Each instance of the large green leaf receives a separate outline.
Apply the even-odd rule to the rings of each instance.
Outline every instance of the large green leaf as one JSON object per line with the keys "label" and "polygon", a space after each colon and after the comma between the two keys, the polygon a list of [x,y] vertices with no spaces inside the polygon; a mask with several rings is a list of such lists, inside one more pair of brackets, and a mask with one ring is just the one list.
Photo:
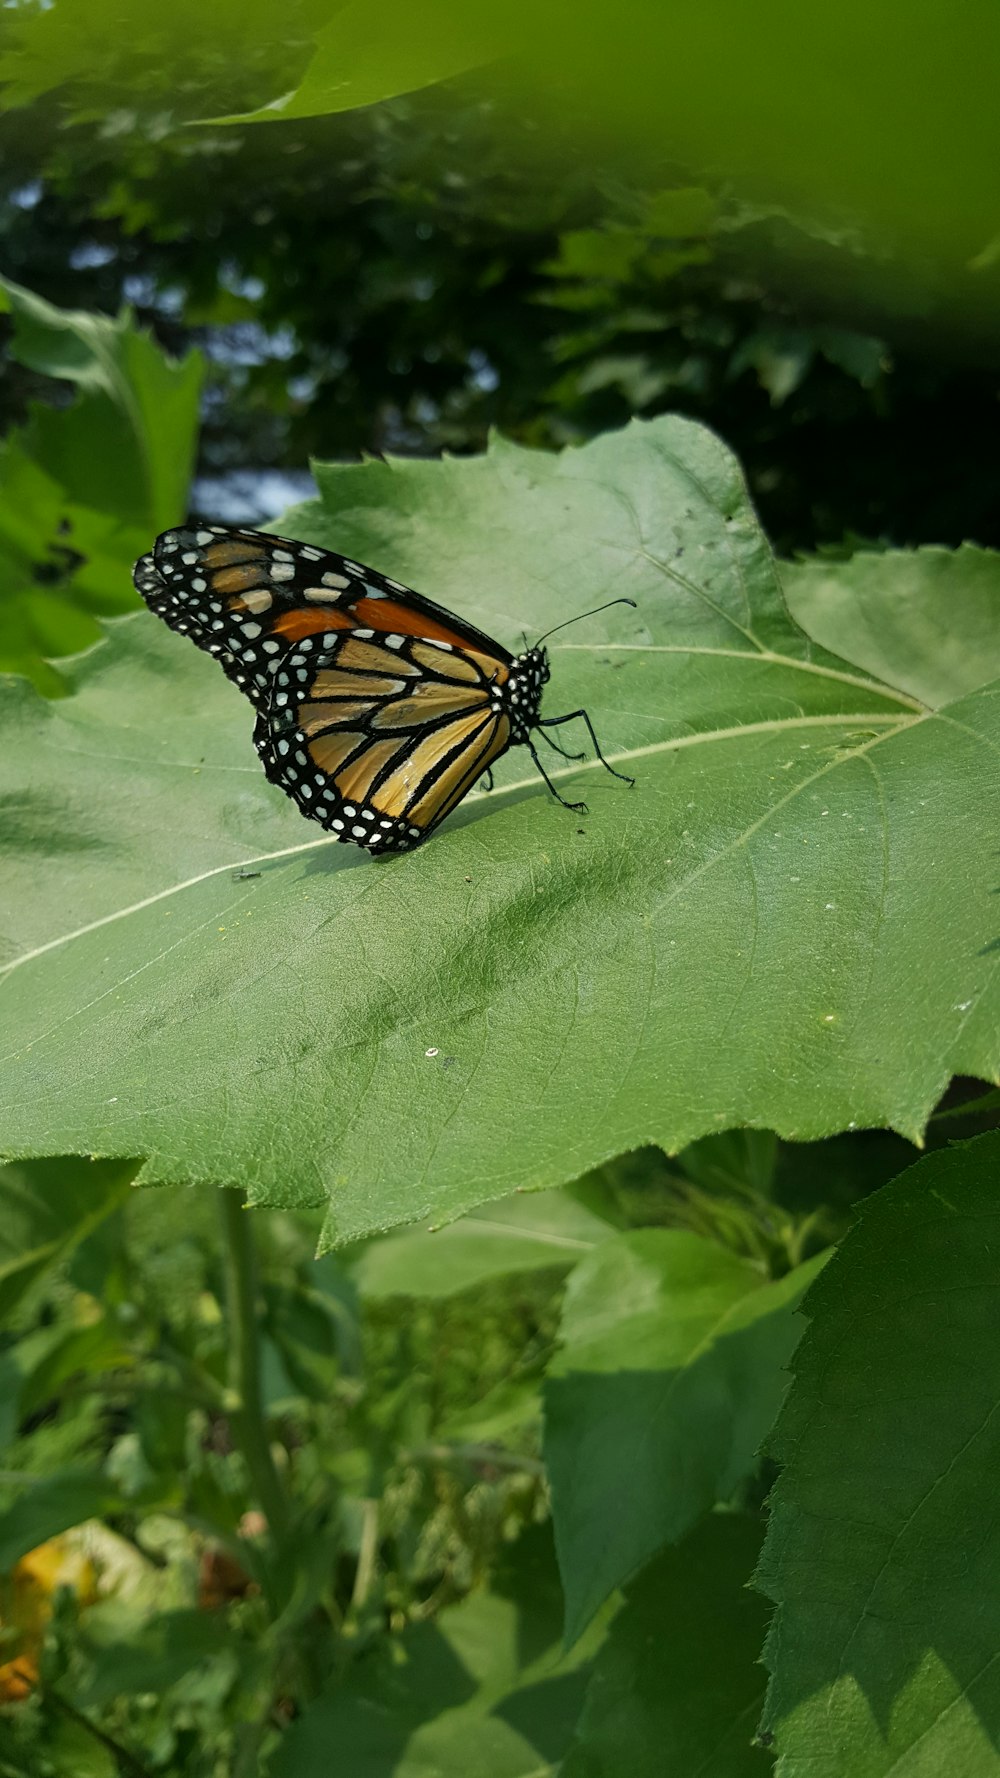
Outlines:
{"label": "large green leaf", "polygon": [[28,425],[0,448],[0,670],[27,673],[47,695],[66,689],[48,660],[82,649],[101,636],[97,618],[126,612],[138,605],[129,569],[151,536],[184,515],[197,435],[201,359],[196,352],[175,364],[124,314],[116,318],[59,309],[9,281],[0,279],[0,306],[14,317],[11,354],[33,370],[75,384],[78,396],[69,406],[33,406]]}
{"label": "large green leaf", "polygon": [[395,1645],[359,1660],[343,1680],[301,1713],[272,1762],[273,1778],[326,1778],[348,1751],[350,1778],[553,1778],[583,1702],[589,1659],[603,1632],[598,1628],[568,1657],[559,1648],[561,1602],[547,1526],[522,1536],[495,1591],[475,1593],[431,1622],[410,1626]]}
{"label": "large green leaf", "polygon": [[[918,32],[902,0],[871,6],[848,0],[832,13],[813,8],[804,25],[787,6],[748,10],[736,0],[709,8],[648,6],[623,13],[596,0],[576,4],[488,0],[415,8],[404,0],[356,0],[316,35],[317,49],[300,84],[252,115],[259,119],[331,113],[408,91],[499,55],[505,56],[502,90],[514,89],[537,123],[548,117],[574,132],[582,151],[606,155],[608,141],[692,168],[719,170],[746,193],[787,204],[811,217],[869,223],[887,257],[897,245],[952,262],[952,279],[986,308],[990,289],[968,264],[994,242],[995,200],[988,169],[1000,160],[1000,136],[991,101],[1000,52],[997,10],[981,0],[946,15],[932,7]],[[905,55],[906,80],[886,80]]]}
{"label": "large green leaf", "polygon": [[739,1514],[712,1514],[676,1547],[662,1552],[627,1591],[626,1600],[596,1658],[574,1747],[561,1770],[560,1778],[726,1778],[764,1778],[772,1763],[753,1738],[765,1690],[759,1659],[767,1611],[747,1586],[761,1537],[757,1521]]}
{"label": "large green leaf", "polygon": [[766,1722],[778,1745],[782,1778],[920,1778],[943,1772],[983,1778],[999,1773],[1000,1522],[996,1511],[996,1481],[1000,1459],[1000,1133],[930,1155],[869,1201],[837,1256],[810,1292],[805,1306],[812,1323],[794,1360],[794,1379],[771,1446],[785,1467],[773,1496],[773,1515],[758,1580],[778,1606],[766,1653],[772,1675]]}
{"label": "large green leaf", "polygon": [[[253,1201],[329,1203],[328,1242],[423,1217],[445,1220],[520,1185],[554,1186],[643,1141],[674,1150],[701,1134],[744,1122],[807,1140],[856,1124],[888,1124],[915,1137],[953,1071],[993,1078],[999,1068],[996,863],[982,843],[983,811],[997,794],[1000,699],[986,687],[936,713],[819,651],[791,621],[735,461],[708,431],[666,418],[552,457],[497,442],[486,458],[319,469],[323,499],[289,516],[291,532],[374,562],[514,640],[621,594],[637,599],[553,640],[549,713],[588,705],[609,754],[638,779],[631,791],[596,766],[553,761],[561,788],[592,802],[586,818],[557,806],[519,751],[502,762],[499,793],[474,795],[425,849],[381,862],[333,842],[262,779],[251,742],[251,713],[211,661],[145,614],[119,622],[109,642],[74,663],[74,697],[50,705],[14,684],[0,714],[11,799],[4,862],[7,1048],[3,1142],[13,1156],[66,1151],[146,1156],[141,1180],[236,1181]],[[974,646],[983,681],[1000,671],[1000,608]]]}
{"label": "large green leaf", "polygon": [[748,1470],[777,1413],[785,1381],[783,1370],[801,1332],[795,1309],[822,1258],[814,1259],[776,1282],[767,1282],[759,1270],[716,1244],[684,1231],[647,1229],[612,1237],[581,1262],[568,1281],[560,1349],[545,1388],[545,1454],[552,1490],[556,1540],[566,1599],[566,1637],[575,1638],[603,1601],[665,1543],[681,1537],[714,1502],[727,1500]]}

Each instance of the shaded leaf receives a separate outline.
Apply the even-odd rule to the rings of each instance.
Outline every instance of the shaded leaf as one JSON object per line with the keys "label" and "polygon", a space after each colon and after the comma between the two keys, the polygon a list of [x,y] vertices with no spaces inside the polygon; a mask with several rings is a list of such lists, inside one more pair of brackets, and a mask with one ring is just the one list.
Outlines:
{"label": "shaded leaf", "polygon": [[545,1387],[545,1453],[552,1491],[555,1534],[566,1599],[566,1636],[573,1640],[605,1599],[665,1543],[680,1538],[715,1501],[726,1501],[748,1470],[777,1413],[785,1383],[784,1368],[801,1331],[794,1309],[825,1255],[808,1262],[778,1281],[768,1282],[757,1268],[710,1241],[682,1231],[646,1229],[613,1237],[578,1266],[567,1285],[559,1351]]}
{"label": "shaded leaf", "polygon": [[1000,1203],[1000,1134],[993,1132],[923,1159],[864,1205],[859,1221],[805,1301],[810,1325],[794,1360],[794,1380],[769,1448],[785,1467],[772,1497],[772,1516],[758,1583],[778,1606],[766,1648],[771,1680],[765,1722],[777,1741],[783,1778],[917,1778],[933,1773],[992,1774],[999,1770],[1000,1694],[996,1654],[1000,1639],[1000,1534],[995,1505],[1000,1448]]}
{"label": "shaded leaf", "polygon": [[670,1778],[696,1773],[701,1778],[765,1778],[772,1760],[753,1740],[765,1688],[759,1658],[767,1621],[766,1609],[747,1587],[761,1542],[758,1522],[732,1514],[712,1514],[674,1549],[663,1550],[627,1590],[625,1601],[597,1655],[573,1749],[561,1769],[560,1778]]}
{"label": "shaded leaf", "polygon": [[[84,1651],[87,1658],[87,1671],[79,1701],[87,1709],[136,1693],[161,1693],[196,1668],[239,1646],[239,1639],[230,1635],[217,1613],[191,1609],[168,1612],[124,1625],[119,1622],[121,1609],[102,1616],[100,1612],[90,1613],[85,1626]],[[244,1646],[241,1652],[248,1657],[251,1651]]]}

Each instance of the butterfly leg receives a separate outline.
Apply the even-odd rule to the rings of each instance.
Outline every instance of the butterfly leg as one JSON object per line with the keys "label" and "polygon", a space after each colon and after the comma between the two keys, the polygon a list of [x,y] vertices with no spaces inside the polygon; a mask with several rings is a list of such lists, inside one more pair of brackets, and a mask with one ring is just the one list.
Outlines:
{"label": "butterfly leg", "polygon": [[604,758],[589,715],[583,708],[557,718],[542,719],[538,726],[552,727],[577,719],[583,720],[590,736],[596,756],[610,773],[630,785],[634,785],[635,779],[619,772]]}
{"label": "butterfly leg", "polygon": [[481,779],[480,782],[483,791],[487,793],[493,790],[494,786],[494,780],[492,768],[487,768],[486,772]]}
{"label": "butterfly leg", "polygon": [[581,760],[586,757],[584,753],[571,753],[562,748],[546,734],[540,728],[541,737],[551,748],[564,758],[570,760]]}
{"label": "butterfly leg", "polygon": [[588,805],[583,802],[569,802],[563,798],[553,784],[545,770],[534,746],[528,737],[525,742],[536,767],[550,791],[563,807],[578,813],[588,813]]}

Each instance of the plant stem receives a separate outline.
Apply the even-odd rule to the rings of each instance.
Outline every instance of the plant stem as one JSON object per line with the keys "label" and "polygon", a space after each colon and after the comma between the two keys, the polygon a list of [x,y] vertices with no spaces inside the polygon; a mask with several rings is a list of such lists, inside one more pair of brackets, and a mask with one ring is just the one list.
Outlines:
{"label": "plant stem", "polygon": [[267,1433],[261,1394],[257,1268],[251,1217],[244,1209],[235,1190],[220,1187],[220,1207],[223,1229],[223,1247],[229,1322],[230,1417],[258,1499],[273,1538],[280,1539],[287,1527],[288,1512],[285,1492],[275,1465]]}

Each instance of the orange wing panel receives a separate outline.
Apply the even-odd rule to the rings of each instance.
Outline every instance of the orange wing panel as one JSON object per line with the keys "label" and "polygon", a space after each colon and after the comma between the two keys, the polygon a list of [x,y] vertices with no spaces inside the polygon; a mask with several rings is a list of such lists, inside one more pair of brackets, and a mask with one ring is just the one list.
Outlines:
{"label": "orange wing panel", "polygon": [[282,614],[271,627],[273,631],[294,641],[314,634],[337,630],[349,630],[356,627],[356,619],[352,614],[332,605],[326,608],[295,608]]}

